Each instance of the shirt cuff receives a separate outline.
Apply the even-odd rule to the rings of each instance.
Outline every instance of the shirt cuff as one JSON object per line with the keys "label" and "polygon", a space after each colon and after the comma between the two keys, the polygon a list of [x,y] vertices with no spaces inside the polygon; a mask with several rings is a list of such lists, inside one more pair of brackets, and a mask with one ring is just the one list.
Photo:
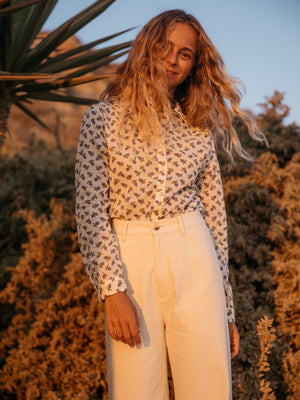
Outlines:
{"label": "shirt cuff", "polygon": [[112,295],[122,292],[127,291],[127,286],[124,280],[120,278],[120,279],[114,281],[107,284],[105,284],[101,283],[99,287],[99,291],[97,292],[98,296],[100,302],[104,302],[105,298]]}

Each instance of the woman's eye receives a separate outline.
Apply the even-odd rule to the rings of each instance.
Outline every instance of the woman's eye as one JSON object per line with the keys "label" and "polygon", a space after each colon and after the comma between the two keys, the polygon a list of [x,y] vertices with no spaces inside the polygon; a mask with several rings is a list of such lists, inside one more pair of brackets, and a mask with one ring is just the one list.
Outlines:
{"label": "woman's eye", "polygon": [[191,53],[190,52],[186,52],[184,51],[180,53],[181,57],[185,60],[191,60],[193,57]]}

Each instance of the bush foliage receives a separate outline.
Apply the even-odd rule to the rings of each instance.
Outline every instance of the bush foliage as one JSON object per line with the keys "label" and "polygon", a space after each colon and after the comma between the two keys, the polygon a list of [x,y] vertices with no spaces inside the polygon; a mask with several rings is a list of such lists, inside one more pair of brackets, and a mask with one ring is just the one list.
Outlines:
{"label": "bush foliage", "polygon": [[[26,151],[11,158],[2,157],[0,161],[1,185],[0,205],[1,303],[1,356],[0,397],[4,399],[107,399],[103,310],[83,268],[75,227],[73,199],[74,195],[73,174],[74,154],[58,149],[48,149],[42,144],[33,144]],[[300,324],[298,303],[300,287],[299,265],[300,253],[300,152],[299,127],[294,124],[285,126],[283,122],[288,110],[280,93],[276,92],[262,107],[262,112],[257,118],[269,141],[269,149],[246,140],[243,127],[236,123],[245,147],[257,158],[253,165],[238,159],[236,169],[228,173],[224,155],[220,152],[221,167],[224,179],[225,198],[228,212],[231,280],[233,285],[238,327],[241,335],[241,348],[239,356],[233,361],[234,398],[240,400],[271,399],[300,399]]]}

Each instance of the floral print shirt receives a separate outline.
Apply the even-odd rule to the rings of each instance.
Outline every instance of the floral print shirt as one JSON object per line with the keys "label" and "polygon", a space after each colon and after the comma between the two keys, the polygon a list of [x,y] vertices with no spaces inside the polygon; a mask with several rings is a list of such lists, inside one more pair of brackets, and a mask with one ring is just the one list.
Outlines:
{"label": "floral print shirt", "polygon": [[101,301],[108,296],[127,289],[122,273],[122,268],[117,239],[111,229],[111,218],[117,218],[127,220],[152,220],[174,217],[181,214],[199,210],[204,218],[213,238],[223,280],[226,299],[228,322],[234,322],[234,314],[231,288],[228,277],[227,222],[219,166],[216,156],[213,139],[211,134],[189,126],[181,112],[179,104],[175,107],[172,121],[162,124],[160,139],[150,145],[145,145],[139,138],[138,134],[125,128],[118,132],[121,110],[121,106],[116,102],[106,103],[102,102],[90,107],[83,118],[76,160],[76,212],[79,241],[85,267]]}

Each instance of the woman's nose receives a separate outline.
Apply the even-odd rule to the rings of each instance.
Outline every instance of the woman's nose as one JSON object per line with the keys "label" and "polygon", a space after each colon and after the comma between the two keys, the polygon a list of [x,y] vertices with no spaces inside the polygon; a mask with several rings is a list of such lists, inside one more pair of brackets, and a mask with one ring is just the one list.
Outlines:
{"label": "woman's nose", "polygon": [[167,60],[170,64],[175,65],[176,65],[178,61],[178,57],[176,51],[172,51],[172,50],[168,53],[167,58]]}

